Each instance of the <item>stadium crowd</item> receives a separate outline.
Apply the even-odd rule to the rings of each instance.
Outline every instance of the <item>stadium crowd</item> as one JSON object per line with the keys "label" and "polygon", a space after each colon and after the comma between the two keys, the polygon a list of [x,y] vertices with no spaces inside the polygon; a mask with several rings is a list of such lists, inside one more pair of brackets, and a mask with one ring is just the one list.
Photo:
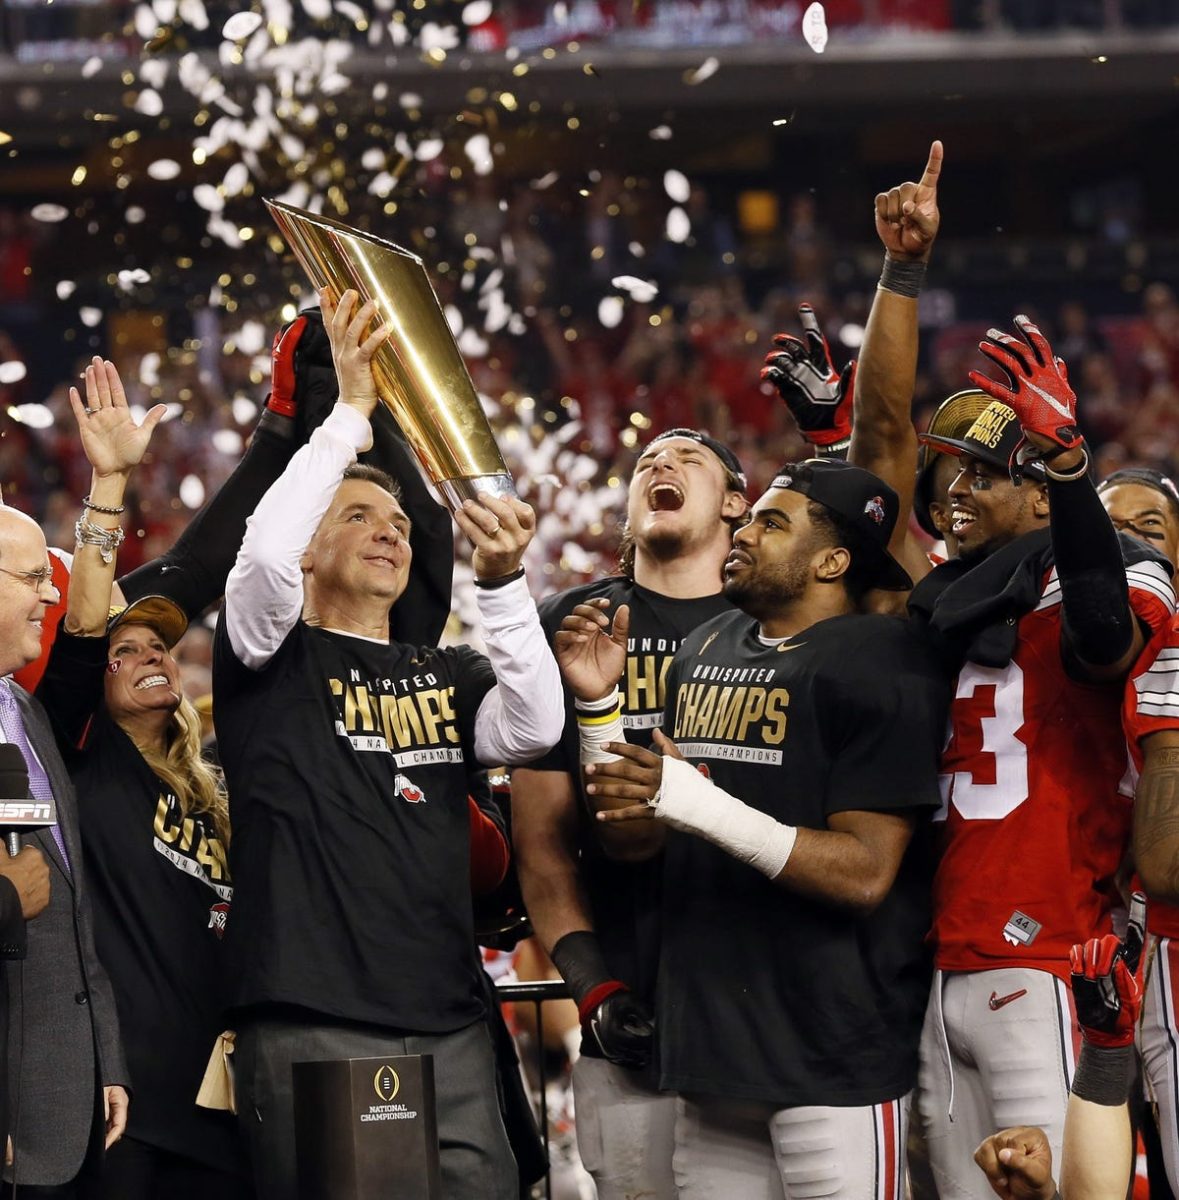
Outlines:
{"label": "stadium crowd", "polygon": [[[922,331],[920,299],[938,236],[942,144],[935,141],[921,177],[876,196],[874,230],[885,260],[875,292],[832,298],[814,206],[801,197],[790,210],[788,279],[751,306],[734,232],[695,195],[691,241],[659,244],[625,307],[578,298],[585,246],[607,282],[636,273],[631,240],[610,212],[558,231],[529,192],[485,206],[479,244],[499,245],[510,272],[475,291],[442,285],[456,310],[492,292],[529,322],[515,338],[493,329],[470,366],[522,495],[452,495],[450,516],[422,481],[369,368],[390,330],[357,294],[326,291],[275,338],[264,386],[255,349],[117,364],[98,355],[43,405],[19,378],[1,386],[20,417],[0,442],[0,730],[24,764],[29,798],[56,806],[0,870],[8,1003],[6,1195],[120,1197],[298,1194],[292,1062],[392,1054],[433,1055],[443,1195],[512,1200],[536,1177],[535,1135],[505,1081],[516,1072],[475,952],[473,905],[515,871],[539,943],[570,989],[578,1149],[600,1197],[746,1197],[1055,1196],[1124,1196],[1132,1172],[1131,1107],[1157,1128],[1159,1183],[1179,1184],[1174,992],[1179,661],[1175,640],[1179,303],[1163,283],[1144,289],[1142,314],[1104,321],[1073,302],[1048,318]],[[188,627],[224,597],[193,664],[211,693],[219,767],[210,764],[174,650]],[[235,1032],[236,1119],[194,1101],[223,1024]],[[445,639],[453,575],[469,584],[466,622],[483,649]],[[514,767],[506,817],[483,775]],[[453,217],[456,243],[481,219],[470,209]]]}

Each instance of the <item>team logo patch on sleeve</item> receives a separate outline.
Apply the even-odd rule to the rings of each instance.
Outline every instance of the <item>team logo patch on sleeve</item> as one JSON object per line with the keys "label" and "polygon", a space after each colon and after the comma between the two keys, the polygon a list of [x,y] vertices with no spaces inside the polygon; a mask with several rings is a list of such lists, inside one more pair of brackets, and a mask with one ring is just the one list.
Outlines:
{"label": "team logo patch on sleeve", "polygon": [[1042,927],[1041,923],[1021,912],[1016,910],[1007,921],[1003,931],[1003,938],[1011,944],[1028,946],[1032,944],[1040,931]]}
{"label": "team logo patch on sleeve", "polygon": [[209,914],[209,922],[207,928],[213,931],[219,939],[224,937],[230,907],[228,903],[220,902],[211,906]]}

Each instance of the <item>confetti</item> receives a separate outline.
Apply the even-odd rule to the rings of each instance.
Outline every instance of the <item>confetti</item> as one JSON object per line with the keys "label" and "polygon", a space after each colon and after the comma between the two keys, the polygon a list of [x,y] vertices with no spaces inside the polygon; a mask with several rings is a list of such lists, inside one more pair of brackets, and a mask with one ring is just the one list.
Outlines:
{"label": "confetti", "polygon": [[248,38],[258,29],[262,26],[264,19],[261,13],[250,11],[243,11],[230,16],[222,28],[222,37],[231,41],[242,41]]}
{"label": "confetti", "polygon": [[622,298],[616,296],[608,296],[601,299],[598,306],[598,320],[603,327],[608,329],[617,327],[622,320],[624,309]]}
{"label": "confetti", "polygon": [[241,434],[231,429],[222,429],[214,432],[211,438],[212,445],[219,453],[235,459],[242,453],[244,443]]}
{"label": "confetti", "polygon": [[679,204],[686,203],[690,195],[690,185],[688,179],[682,172],[673,169],[665,172],[663,180],[665,191],[669,198]]}
{"label": "confetti", "polygon": [[179,163],[170,159],[158,159],[149,164],[146,169],[147,176],[158,181],[167,181],[176,178],[182,171]]}
{"label": "confetti", "polygon": [[11,407],[7,410],[12,419],[31,428],[38,429],[45,429],[51,427],[55,423],[52,411],[44,405],[39,403],[30,403]]}
{"label": "confetti", "polygon": [[57,223],[66,219],[69,215],[69,210],[60,204],[46,202],[38,204],[31,209],[30,215],[34,220],[45,223]]}
{"label": "confetti", "polygon": [[27,374],[27,368],[23,362],[13,360],[0,363],[0,385],[8,385],[16,383],[24,379]]}
{"label": "confetti", "polygon": [[651,139],[656,141],[669,140],[673,137],[673,132],[670,126],[665,124],[653,128],[649,131],[648,135]]}
{"label": "confetti", "polygon": [[672,208],[667,215],[665,227],[665,235],[668,241],[679,244],[685,242],[690,235],[691,229],[690,219],[685,211],[678,206]]}
{"label": "confetti", "polygon": [[69,280],[61,280],[56,284],[55,291],[58,299],[64,301],[68,299],[73,294],[76,289],[76,282]]}
{"label": "confetti", "polygon": [[103,64],[103,59],[98,56],[91,56],[82,66],[80,72],[83,78],[89,79],[101,71]]}
{"label": "confetti", "polygon": [[465,5],[462,11],[462,21],[465,26],[477,26],[483,24],[491,17],[493,10],[492,0],[472,0],[472,2]]}
{"label": "confetti", "polygon": [[714,56],[710,56],[698,67],[685,73],[683,77],[685,83],[690,86],[695,86],[706,81],[716,73],[720,65],[719,59]]}
{"label": "confetti", "polygon": [[181,481],[178,491],[179,498],[186,507],[196,510],[204,503],[206,489],[200,478],[194,474],[189,474]]}
{"label": "confetti", "polygon": [[628,294],[635,303],[650,303],[658,293],[658,287],[653,281],[647,280],[631,275],[620,275],[614,277],[611,281],[612,286]]}
{"label": "confetti", "polygon": [[823,54],[828,41],[828,29],[823,5],[816,0],[807,9],[802,20],[802,30],[804,38],[812,50],[817,54]]}

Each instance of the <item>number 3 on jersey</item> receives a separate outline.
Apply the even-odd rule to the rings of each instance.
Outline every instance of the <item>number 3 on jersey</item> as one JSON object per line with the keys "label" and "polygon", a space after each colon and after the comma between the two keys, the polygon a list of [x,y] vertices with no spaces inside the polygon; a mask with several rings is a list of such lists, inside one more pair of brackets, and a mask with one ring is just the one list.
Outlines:
{"label": "number 3 on jersey", "polygon": [[1028,768],[1027,747],[1019,737],[1024,725],[1024,682],[1022,670],[1014,660],[1002,668],[984,667],[967,662],[960,673],[951,710],[949,736],[942,760],[940,783],[943,804],[935,819],[945,820],[951,800],[963,819],[1002,819],[1028,798]]}

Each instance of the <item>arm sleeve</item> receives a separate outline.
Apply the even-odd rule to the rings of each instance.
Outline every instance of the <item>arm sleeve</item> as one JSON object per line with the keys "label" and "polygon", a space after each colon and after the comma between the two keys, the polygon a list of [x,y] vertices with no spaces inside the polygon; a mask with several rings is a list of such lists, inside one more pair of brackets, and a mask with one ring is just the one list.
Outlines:
{"label": "arm sleeve", "polygon": [[543,631],[524,578],[497,589],[477,589],[486,651],[497,681],[480,703],[475,722],[475,752],[479,761],[487,765],[514,765],[527,762],[555,746],[561,736],[565,718],[562,684],[558,668]]}
{"label": "arm sleeve", "polygon": [[1125,570],[1118,536],[1089,478],[1061,482],[1048,480],[1050,530],[1056,570],[1060,583],[1064,645],[1079,662],[1101,667],[1115,663],[1128,651],[1134,635],[1134,615],[1131,609]]}
{"label": "arm sleeve", "polygon": [[59,747],[67,760],[77,751],[83,742],[88,725],[102,703],[107,662],[108,637],[81,637],[70,634],[64,628],[59,628],[36,693],[48,716]]}
{"label": "arm sleeve", "polygon": [[227,577],[242,544],[247,520],[291,458],[292,439],[259,425],[241,461],[223,485],[196,514],[169,551],[120,579],[118,583],[129,603],[146,595],[165,595],[177,603],[191,621],[223,595]]}
{"label": "arm sleeve", "polygon": [[356,410],[338,404],[308,442],[297,451],[278,480],[269,488],[247,523],[244,540],[226,583],[225,619],[229,640],[237,659],[255,671],[266,665],[300,616],[303,602],[303,579],[299,561],[331,502],[345,469],[355,461],[358,449],[369,436],[369,424]]}

